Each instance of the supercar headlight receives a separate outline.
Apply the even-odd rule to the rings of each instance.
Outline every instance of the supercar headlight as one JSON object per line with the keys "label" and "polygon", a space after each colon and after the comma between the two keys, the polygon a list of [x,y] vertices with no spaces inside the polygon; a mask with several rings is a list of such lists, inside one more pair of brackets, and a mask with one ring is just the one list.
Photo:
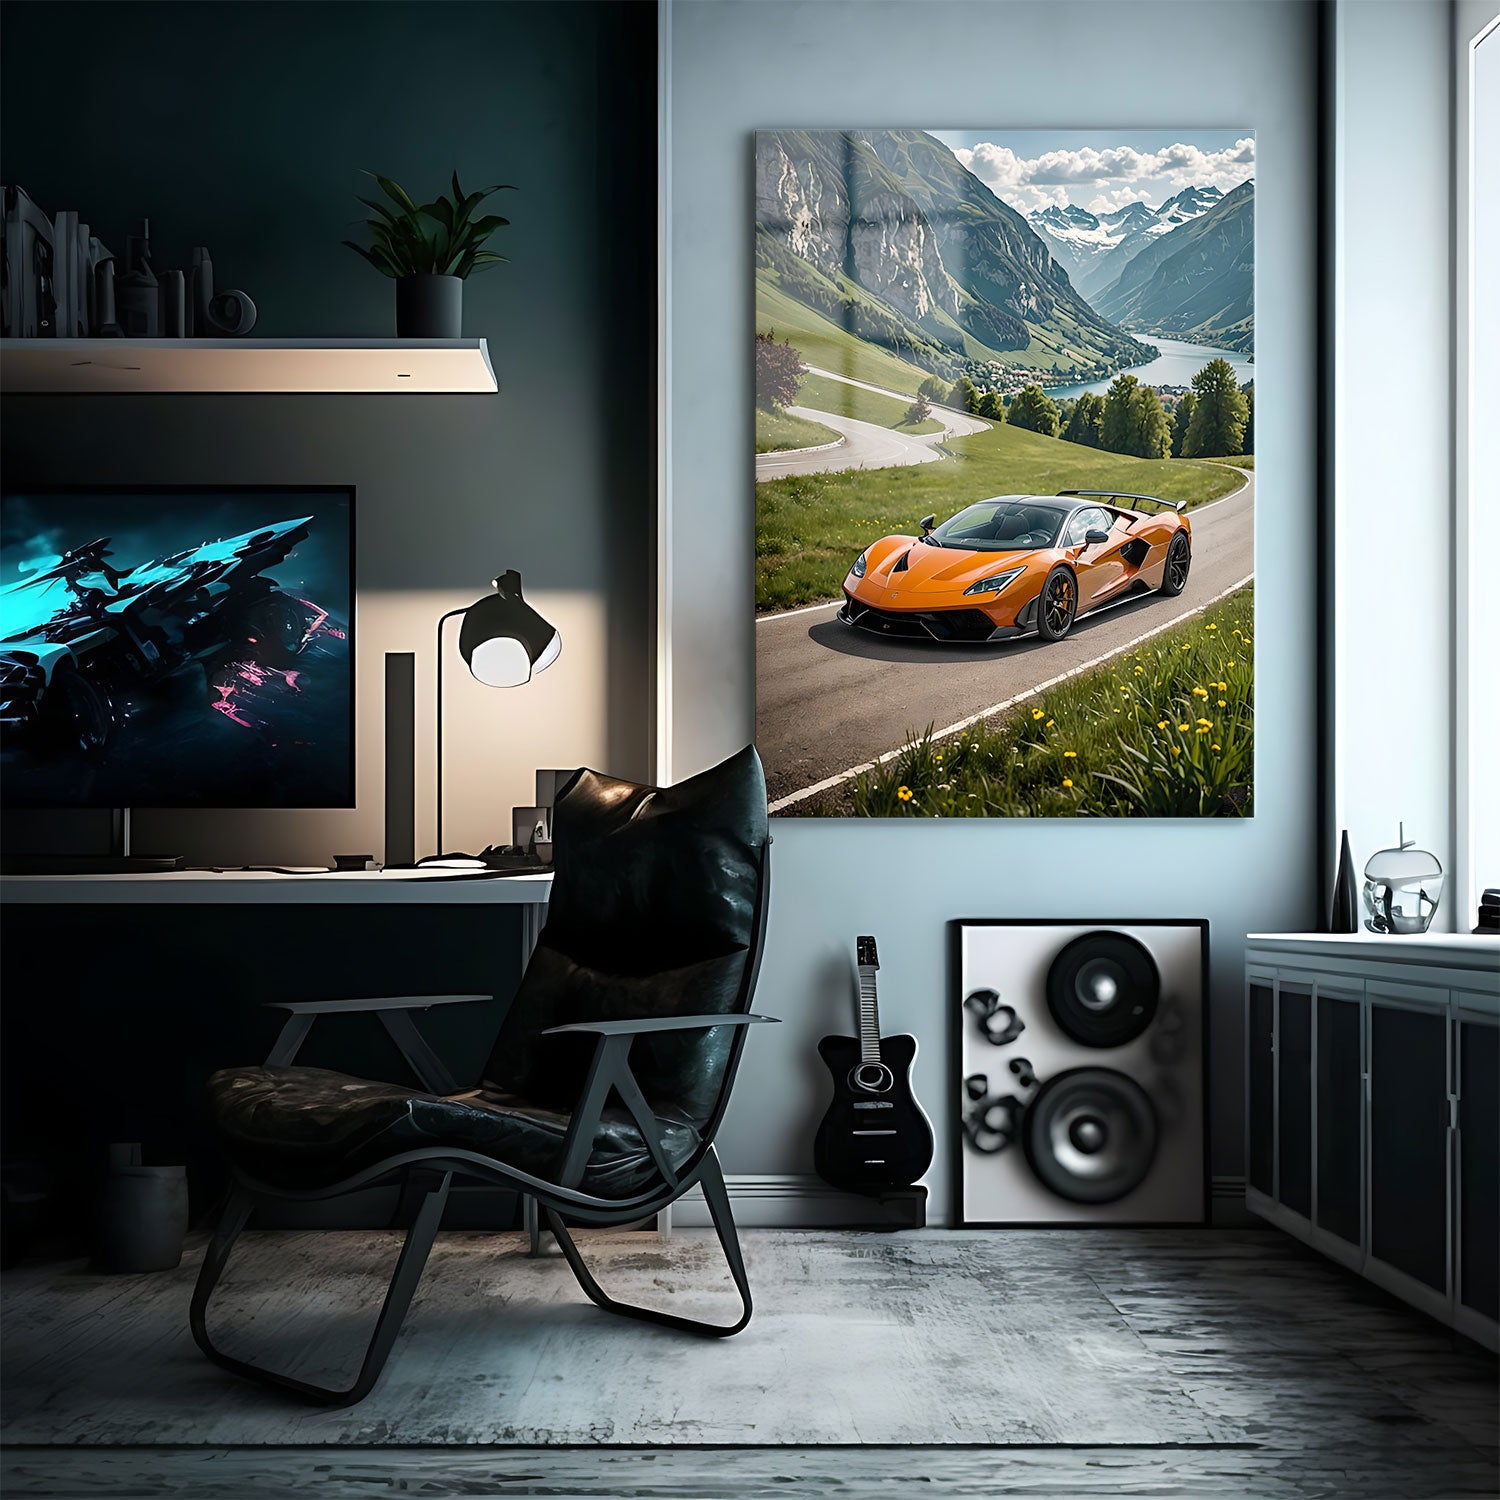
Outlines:
{"label": "supercar headlight", "polygon": [[855,561],[851,570],[854,577],[861,578],[865,576],[867,563],[867,552],[862,552]]}
{"label": "supercar headlight", "polygon": [[965,596],[1001,592],[1025,571],[1024,565],[1010,569],[978,581],[964,590]]}

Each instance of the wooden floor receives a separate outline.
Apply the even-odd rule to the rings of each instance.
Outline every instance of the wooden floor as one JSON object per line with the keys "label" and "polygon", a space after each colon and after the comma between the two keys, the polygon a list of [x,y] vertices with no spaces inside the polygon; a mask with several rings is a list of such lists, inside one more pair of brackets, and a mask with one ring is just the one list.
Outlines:
{"label": "wooden floor", "polygon": [[[1006,1287],[988,1270],[981,1282],[946,1287],[953,1296],[1001,1303],[1024,1288],[1079,1276],[1097,1293],[1103,1350],[1112,1351],[1121,1325],[1141,1344],[1142,1368],[1164,1373],[1202,1417],[1192,1442],[1116,1440],[1108,1444],[1038,1443],[778,1446],[771,1432],[755,1446],[633,1445],[625,1432],[606,1445],[406,1444],[400,1434],[372,1433],[367,1444],[341,1433],[333,1447],[282,1440],[274,1446],[184,1441],[142,1446],[9,1446],[0,1487],[6,1497],[192,1497],[196,1500],[277,1500],[297,1494],[336,1500],[382,1496],[733,1497],[889,1496],[1194,1497],[1453,1500],[1500,1494],[1500,1420],[1494,1358],[1274,1232],[1014,1231],[961,1237],[995,1251],[961,1263],[1004,1267]],[[915,1278],[943,1275],[941,1247],[960,1237],[931,1235],[857,1237],[857,1254]],[[851,1236],[752,1234],[752,1261],[797,1256],[799,1237],[810,1247]],[[1046,1331],[1003,1345],[1011,1363],[1033,1360],[1040,1380],[1049,1362]],[[870,1369],[867,1357],[847,1381],[901,1383],[903,1371]],[[422,1377],[442,1396],[445,1363],[431,1360]],[[218,1376],[204,1376],[204,1418],[214,1406]],[[611,1331],[627,1327],[598,1314],[603,1352]],[[821,1331],[816,1316],[804,1328],[810,1358]],[[7,1415],[25,1402],[25,1393],[7,1389]],[[736,1359],[732,1343],[712,1346],[720,1360]],[[967,1390],[964,1368],[954,1363],[954,1390]],[[75,1336],[59,1317],[57,1338]]]}

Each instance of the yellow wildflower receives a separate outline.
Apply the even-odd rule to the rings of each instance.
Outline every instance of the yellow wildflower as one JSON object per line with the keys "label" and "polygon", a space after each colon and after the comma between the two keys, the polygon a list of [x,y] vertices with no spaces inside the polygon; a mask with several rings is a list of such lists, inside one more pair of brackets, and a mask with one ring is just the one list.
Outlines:
{"label": "yellow wildflower", "polygon": [[1183,732],[1187,731],[1190,727],[1189,723],[1183,722],[1178,724],[1178,729]]}
{"label": "yellow wildflower", "polygon": [[1067,778],[1064,778],[1061,784],[1064,789],[1071,789],[1074,784],[1072,780]]}
{"label": "yellow wildflower", "polygon": [[1065,758],[1076,758],[1076,751],[1068,750],[1063,752]]}
{"label": "yellow wildflower", "polygon": [[1219,744],[1216,743],[1211,745],[1211,749],[1216,752],[1221,750],[1221,748]]}
{"label": "yellow wildflower", "polygon": [[1227,706],[1227,700],[1221,698],[1217,700],[1217,706],[1223,708]]}
{"label": "yellow wildflower", "polygon": [[1167,726],[1167,720],[1157,721],[1157,728],[1160,730],[1164,730]]}
{"label": "yellow wildflower", "polygon": [[1045,728],[1050,728],[1055,726],[1055,719],[1050,719],[1050,718],[1046,721]]}
{"label": "yellow wildflower", "polygon": [[897,797],[904,802],[908,802],[912,800],[913,794],[910,788],[906,784],[897,788]]}
{"label": "yellow wildflower", "polygon": [[1044,715],[1042,710],[1038,709],[1033,709],[1032,714],[1033,719],[1036,720],[1042,719]]}
{"label": "yellow wildflower", "polygon": [[1209,631],[1216,631],[1219,627],[1213,623],[1208,623],[1205,628]]}
{"label": "yellow wildflower", "polygon": [[1191,690],[1194,697],[1201,697],[1206,699],[1209,695],[1206,689],[1196,686]]}
{"label": "yellow wildflower", "polygon": [[1176,756],[1181,755],[1181,747],[1174,745],[1170,747],[1171,755]]}

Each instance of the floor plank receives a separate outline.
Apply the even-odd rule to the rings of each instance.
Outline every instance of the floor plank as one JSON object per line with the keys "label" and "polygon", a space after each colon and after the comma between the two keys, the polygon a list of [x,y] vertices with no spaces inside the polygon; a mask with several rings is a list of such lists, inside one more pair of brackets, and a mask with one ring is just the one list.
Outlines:
{"label": "floor plank", "polygon": [[[639,1446],[414,1445],[391,1433],[378,1446],[349,1440],[333,1447],[293,1441],[271,1446],[182,1441],[143,1446],[10,1446],[0,1460],[0,1490],[18,1500],[270,1500],[304,1492],[318,1500],[394,1496],[521,1496],[752,1500],[822,1496],[1024,1496],[1044,1500],[1177,1496],[1187,1500],[1457,1500],[1500,1493],[1496,1361],[1483,1351],[1275,1232],[1008,1231],[980,1235],[747,1235],[765,1280],[794,1287],[793,1266],[823,1266],[821,1245],[836,1240],[853,1264],[844,1274],[872,1300],[903,1281],[913,1320],[904,1332],[919,1345],[953,1323],[931,1309],[954,1299],[1031,1312],[1056,1307],[1058,1289],[1086,1288],[1084,1334],[1066,1319],[1049,1330],[1087,1339],[1087,1326],[1107,1331],[1106,1352],[1127,1335],[1159,1388],[1180,1391],[1224,1442],[963,1446],[948,1442],[900,1446],[664,1445],[660,1413],[638,1433]],[[449,1375],[464,1346],[451,1330],[433,1345],[421,1374],[437,1402],[454,1397]],[[618,1357],[623,1326],[586,1307],[565,1337],[595,1339],[601,1361]],[[50,1337],[80,1359],[90,1345],[81,1302],[68,1314],[54,1296]],[[656,1338],[632,1352],[631,1367],[654,1378],[680,1354],[680,1340]],[[651,1274],[698,1267],[697,1251],[678,1237]],[[1038,1362],[1047,1358],[1047,1327],[1022,1319],[1029,1336],[1005,1345],[1012,1360],[1032,1342]],[[558,1291],[527,1336],[544,1339],[544,1313],[566,1320],[576,1294]],[[969,1365],[955,1360],[949,1375],[957,1395],[971,1394]],[[810,1314],[801,1333],[810,1350],[832,1325]],[[227,1400],[204,1370],[198,1410]],[[59,1430],[87,1442],[87,1412]],[[1134,1411],[1117,1367],[1112,1396]],[[716,1347],[721,1360],[734,1360],[737,1340]],[[118,1316],[126,1303],[109,1300],[103,1316]],[[25,1316],[43,1318],[46,1299]],[[842,1384],[870,1376],[851,1369]]]}

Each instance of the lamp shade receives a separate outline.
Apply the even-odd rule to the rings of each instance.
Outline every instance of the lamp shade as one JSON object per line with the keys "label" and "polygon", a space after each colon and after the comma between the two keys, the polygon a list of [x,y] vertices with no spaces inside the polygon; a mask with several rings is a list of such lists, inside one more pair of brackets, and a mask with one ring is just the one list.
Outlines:
{"label": "lamp shade", "polygon": [[460,630],[459,649],[474,678],[490,687],[512,687],[522,685],[557,659],[562,645],[559,632],[523,599],[520,575],[512,569],[494,580],[494,592],[476,601],[465,612]]}

